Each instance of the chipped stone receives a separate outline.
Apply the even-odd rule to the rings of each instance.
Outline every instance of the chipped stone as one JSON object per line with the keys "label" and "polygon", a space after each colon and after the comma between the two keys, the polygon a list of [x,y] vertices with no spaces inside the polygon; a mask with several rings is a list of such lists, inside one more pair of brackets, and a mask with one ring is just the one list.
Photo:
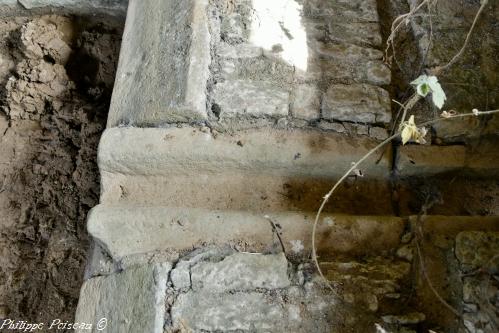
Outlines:
{"label": "chipped stone", "polygon": [[489,271],[499,271],[499,260],[490,260],[499,254],[499,232],[464,231],[458,234],[456,238],[456,248],[455,250],[456,256],[465,270],[470,270],[483,268]]}
{"label": "chipped stone", "polygon": [[396,253],[397,257],[407,260],[408,262],[412,262],[413,258],[413,249],[411,245],[404,245],[398,249]]}
{"label": "chipped stone", "polygon": [[335,122],[331,122],[323,120],[322,120],[318,123],[318,127],[325,130],[332,130],[339,133],[344,133],[347,131],[344,125],[340,123]]}
{"label": "chipped stone", "polygon": [[371,136],[371,137],[381,141],[387,139],[389,136],[388,132],[385,128],[379,127],[370,127],[369,130],[369,136]]}
{"label": "chipped stone", "polygon": [[250,44],[245,43],[233,45],[230,45],[226,43],[221,43],[217,50],[218,56],[229,59],[250,58],[258,57],[263,55],[263,49]]}
{"label": "chipped stone", "polygon": [[291,109],[292,116],[296,118],[307,120],[314,120],[320,118],[320,91],[316,86],[312,85],[302,84],[297,87],[294,92],[292,100]]}
{"label": "chipped stone", "polygon": [[105,331],[114,333],[129,332],[162,333],[164,322],[164,304],[166,297],[166,287],[171,264],[165,262],[164,264],[148,265],[129,269],[121,273],[103,277],[97,277],[86,281],[81,290],[76,316],[76,322],[91,323],[96,323],[102,318],[106,318],[108,325]]}
{"label": "chipped stone", "polygon": [[288,267],[286,258],[284,254],[268,255],[245,253],[238,253],[225,258],[223,261],[216,263],[206,262],[202,262],[192,267],[191,271],[192,289],[206,289],[211,291],[220,292],[236,291],[262,289],[271,289],[284,288],[290,286],[290,281],[287,272]]}
{"label": "chipped stone", "polygon": [[108,126],[117,126],[122,123],[138,126],[158,125],[167,122],[202,120],[207,119],[206,100],[206,88],[210,72],[209,67],[211,60],[207,10],[208,0],[187,0],[179,2],[172,0],[151,0],[147,1],[130,1],[128,12],[134,14],[127,17],[118,67],[108,120]]}
{"label": "chipped stone", "polygon": [[324,97],[322,114],[325,119],[333,120],[357,122],[368,123],[374,123],[379,122],[388,123],[391,119],[390,98],[388,92],[381,88],[365,84],[356,84],[354,85],[332,85],[328,90]]}
{"label": "chipped stone", "polygon": [[278,117],[287,116],[289,107],[289,93],[287,90],[280,88],[269,82],[244,80],[229,80],[215,85],[213,95],[214,102],[219,106],[221,111],[220,117],[231,117],[239,115],[261,116]]}

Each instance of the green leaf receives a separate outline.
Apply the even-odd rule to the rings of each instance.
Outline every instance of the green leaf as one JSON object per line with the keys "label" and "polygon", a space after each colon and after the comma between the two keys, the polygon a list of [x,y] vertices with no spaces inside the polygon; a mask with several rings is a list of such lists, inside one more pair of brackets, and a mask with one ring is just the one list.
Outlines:
{"label": "green leaf", "polygon": [[428,84],[424,83],[417,86],[417,90],[418,94],[424,97],[426,97],[429,92],[430,92],[430,88]]}
{"label": "green leaf", "polygon": [[439,82],[437,77],[433,76],[428,76],[424,74],[415,80],[410,83],[415,86],[416,86],[416,90],[419,95],[423,97],[427,97],[427,94],[431,92],[432,96],[432,100],[435,105],[440,109],[442,108],[446,100],[446,95]]}

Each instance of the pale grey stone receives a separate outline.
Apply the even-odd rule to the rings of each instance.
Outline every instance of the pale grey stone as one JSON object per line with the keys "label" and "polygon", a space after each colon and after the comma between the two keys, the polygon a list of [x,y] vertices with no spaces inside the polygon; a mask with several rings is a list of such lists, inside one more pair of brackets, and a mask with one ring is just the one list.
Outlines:
{"label": "pale grey stone", "polygon": [[308,17],[330,17],[336,21],[351,22],[378,22],[379,18],[377,10],[377,4],[375,0],[335,0],[331,1],[315,0],[308,0],[305,5],[305,15]]}
{"label": "pale grey stone", "polygon": [[128,0],[10,0],[6,3],[10,5],[17,3],[17,2],[27,9],[33,9],[47,7],[56,7],[79,11],[88,12],[92,10],[104,10],[109,13],[117,12],[121,15],[125,15],[127,7]]}
{"label": "pale grey stone", "polygon": [[177,328],[183,327],[189,331],[214,331],[227,332],[238,331],[279,332],[285,332],[285,327],[291,324],[288,318],[288,310],[277,302],[272,302],[262,294],[253,292],[253,293],[216,294],[204,291],[202,292],[190,292],[180,295],[171,310],[173,326]]}
{"label": "pale grey stone", "polygon": [[171,272],[171,280],[175,289],[180,290],[185,290],[190,288],[191,286],[190,267],[190,263],[181,260]]}
{"label": "pale grey stone", "polygon": [[347,121],[367,123],[388,123],[391,119],[390,98],[388,92],[381,88],[365,84],[356,84],[352,85],[332,85],[324,95],[322,113],[323,118],[333,120]]}
{"label": "pale grey stone", "polygon": [[96,276],[107,275],[111,274],[117,271],[118,267],[117,265],[109,255],[100,245],[95,242],[92,242],[89,258],[85,269],[84,278],[86,280]]}
{"label": "pale grey stone", "polygon": [[292,99],[291,110],[292,116],[299,119],[310,120],[320,119],[320,92],[317,86],[308,84],[302,84],[297,86],[297,87],[294,91]]}
{"label": "pale grey stone", "polygon": [[321,120],[318,124],[319,128],[326,130],[332,130],[339,133],[344,133],[347,131],[345,127],[342,123],[332,122]]}
{"label": "pale grey stone", "polygon": [[334,41],[350,43],[361,45],[380,46],[382,43],[382,38],[379,24],[375,22],[339,22],[336,20],[332,19],[328,21],[328,37]]}
{"label": "pale grey stone", "polygon": [[192,289],[206,289],[211,291],[220,292],[239,291],[254,290],[258,288],[265,289],[271,289],[284,288],[289,286],[290,282],[287,271],[288,269],[288,263],[284,254],[268,255],[245,253],[237,253],[227,257],[223,261],[216,263],[206,262],[202,262],[192,267],[191,271]]}
{"label": "pale grey stone", "polygon": [[368,126],[360,124],[348,123],[343,123],[343,125],[347,131],[349,133],[355,135],[366,135],[367,137],[369,129]]}
{"label": "pale grey stone", "polygon": [[225,43],[219,43],[217,51],[217,55],[223,58],[233,59],[244,58],[251,58],[258,57],[263,55],[263,49],[247,43],[243,43],[234,45],[232,45]]}
{"label": "pale grey stone", "polygon": [[183,1],[167,0],[130,0],[121,51],[120,58],[107,126],[112,127],[122,124],[138,126],[153,126],[168,122],[201,120],[207,118],[206,103],[206,88],[209,75],[209,66],[211,61],[210,48],[210,34],[208,29],[207,0],[187,0]]}
{"label": "pale grey stone", "polygon": [[278,117],[287,116],[289,109],[289,92],[269,82],[245,80],[229,80],[215,85],[213,93],[213,100],[220,108],[221,112],[220,117],[231,117],[239,115],[261,116]]}
{"label": "pale grey stone", "polygon": [[369,136],[378,140],[384,140],[388,138],[389,136],[388,132],[385,128],[379,127],[370,127],[369,130]]}
{"label": "pale grey stone", "polygon": [[166,287],[171,264],[166,263],[132,268],[119,274],[115,274],[105,277],[97,277],[86,281],[81,289],[79,303],[77,308],[75,321],[82,323],[93,323],[92,331],[84,330],[77,330],[77,332],[99,332],[97,324],[102,318],[107,318],[106,332],[115,333],[129,332],[162,333],[164,324],[165,310]]}

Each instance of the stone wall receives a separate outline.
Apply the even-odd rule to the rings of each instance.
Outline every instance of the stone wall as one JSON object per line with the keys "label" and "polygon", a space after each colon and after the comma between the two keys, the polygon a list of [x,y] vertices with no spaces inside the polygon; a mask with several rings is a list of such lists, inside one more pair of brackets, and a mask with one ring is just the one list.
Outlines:
{"label": "stone wall", "polygon": [[316,127],[337,132],[371,136],[381,140],[387,136],[384,127],[391,121],[390,98],[388,92],[382,88],[390,84],[391,72],[382,62],[381,38],[375,1],[333,2],[315,1],[296,2],[287,0],[268,2],[244,0],[235,2],[234,6],[226,7],[223,1],[213,1],[210,10],[210,28],[212,36],[212,76],[208,89],[209,109],[214,124],[224,127],[247,127],[277,124],[282,127]]}

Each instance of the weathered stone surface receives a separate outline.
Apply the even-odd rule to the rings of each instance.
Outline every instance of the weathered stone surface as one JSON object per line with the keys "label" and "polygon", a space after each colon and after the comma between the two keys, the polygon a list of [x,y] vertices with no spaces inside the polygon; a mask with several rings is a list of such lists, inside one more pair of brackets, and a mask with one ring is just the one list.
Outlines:
{"label": "weathered stone surface", "polygon": [[126,12],[128,0],[9,0],[7,1],[3,0],[0,4],[5,4],[11,5],[19,3],[26,9],[32,9],[48,7],[55,7],[79,11],[88,12],[94,10],[100,10],[105,11],[108,13],[115,13],[123,16]]}
{"label": "weathered stone surface", "polygon": [[171,312],[174,326],[179,327],[198,332],[202,330],[207,331],[213,331],[228,332],[240,330],[245,331],[255,330],[261,332],[286,332],[286,327],[295,327],[299,322],[300,317],[294,318],[288,315],[289,311],[280,304],[269,299],[263,294],[253,292],[252,293],[216,294],[204,291],[206,292],[190,292],[180,295],[174,305]]}
{"label": "weathered stone surface", "polygon": [[375,22],[339,22],[336,20],[332,19],[328,21],[328,35],[333,41],[340,42],[351,43],[361,45],[380,46],[382,42],[382,39],[380,31],[380,25]]}
{"label": "weathered stone surface", "polygon": [[388,132],[385,128],[377,127],[370,127],[369,130],[369,136],[378,140],[384,140],[388,138],[389,137],[389,133]]}
{"label": "weathered stone surface", "polygon": [[329,59],[322,57],[316,60],[316,64],[312,64],[309,68],[308,75],[315,75],[316,67],[322,72],[322,77],[330,81],[338,83],[365,83],[375,85],[388,85],[391,81],[391,73],[388,67],[380,60],[365,60],[351,61],[347,59]]}
{"label": "weathered stone surface", "polygon": [[268,255],[245,253],[238,253],[228,257],[219,263],[202,262],[194,266],[191,270],[192,289],[205,289],[216,292],[229,291],[241,291],[254,290],[258,288],[267,289],[271,289],[284,288],[290,286],[290,281],[288,275],[288,265],[287,260],[284,254]]}
{"label": "weathered stone surface", "polygon": [[345,133],[347,130],[343,124],[338,122],[330,122],[325,120],[321,120],[318,124],[318,127],[325,130],[331,130],[340,133]]}
{"label": "weathered stone surface", "polygon": [[163,0],[152,0],[148,1],[132,0],[129,5],[120,58],[108,121],[108,128],[124,124],[139,126],[153,126],[168,122],[200,120],[207,118],[206,105],[206,89],[211,59],[210,50],[210,36],[206,8],[208,0],[189,0],[185,1]]}
{"label": "weathered stone surface", "polygon": [[320,119],[320,92],[318,88],[314,85],[310,85],[302,84],[297,87],[294,92],[292,98],[291,110],[292,116],[299,119],[310,120]]}
{"label": "weathered stone surface", "polygon": [[388,92],[381,88],[364,84],[356,84],[354,85],[332,85],[328,90],[324,96],[322,112],[323,118],[333,120],[347,121],[369,123],[387,123],[391,121],[390,98]]}
{"label": "weathered stone surface", "polygon": [[329,58],[343,60],[347,60],[351,62],[362,60],[381,60],[383,57],[383,53],[379,50],[367,47],[363,47],[352,44],[344,43],[328,43],[318,41],[314,43],[309,43],[309,45],[312,44],[315,52],[324,57]]}
{"label": "weathered stone surface", "polygon": [[244,58],[251,58],[258,57],[263,55],[263,49],[247,43],[243,43],[234,45],[232,45],[225,43],[221,43],[218,47],[217,51],[217,55],[223,58],[233,59]]}
{"label": "weathered stone surface", "polygon": [[[94,208],[89,215],[88,224],[89,233],[104,244],[113,258],[118,259],[128,255],[144,253],[168,249],[185,250],[202,243],[225,244],[235,241],[243,241],[248,247],[257,251],[261,251],[274,242],[268,219],[257,213],[230,211],[213,211],[205,209],[168,207],[150,207],[106,206],[102,205]],[[357,254],[374,253],[398,246],[404,226],[402,219],[391,217],[340,216],[326,215],[322,224],[318,227],[317,238],[320,250],[330,253],[341,253]],[[286,212],[272,214],[272,219],[281,225],[284,232],[282,238],[288,249],[295,241],[301,241],[305,251],[309,251],[311,232],[311,224],[314,218],[314,214]]]}
{"label": "weathered stone surface", "polygon": [[[456,244],[455,253],[462,266],[466,271],[479,269],[483,268],[488,271],[493,272],[499,272],[499,259],[497,256],[499,253],[499,232],[466,231],[467,232],[460,232],[456,238]],[[496,256],[496,260],[491,260]]]}
{"label": "weathered stone surface", "polygon": [[240,115],[263,116],[268,116],[272,117],[279,116],[287,116],[289,109],[289,92],[276,86],[271,83],[260,81],[227,80],[226,82],[215,84],[213,95],[214,103],[220,107],[220,117],[230,117]]}
{"label": "weathered stone surface", "polygon": [[400,148],[399,158],[397,162],[397,168],[402,176],[423,175],[433,175],[458,170],[464,168],[466,164],[466,148],[463,146],[432,146],[410,145],[405,145]]}
{"label": "weathered stone surface", "polygon": [[[103,318],[107,318],[106,332],[113,332],[117,333],[128,332],[162,333],[164,322],[166,286],[171,264],[166,263],[132,268],[121,273],[103,277],[97,277],[86,281],[81,289],[80,298],[76,314],[76,322],[93,324],[92,332],[100,332],[97,323]],[[87,329],[76,332],[89,332]]]}
{"label": "weathered stone surface", "polygon": [[335,0],[331,1],[315,0],[310,0],[305,3],[305,13],[307,17],[331,17],[338,21],[357,22],[376,22],[380,20],[377,12],[377,4],[375,0]]}
{"label": "weathered stone surface", "polygon": [[[233,135],[225,134],[214,135],[189,128],[150,129],[128,128],[113,128],[105,131],[101,139],[98,158],[101,171],[125,174],[160,175],[185,174],[191,172],[195,174],[200,172],[217,173],[243,170],[252,174],[270,174],[288,176],[298,176],[334,178],[342,175],[351,166],[351,162],[359,159],[376,145],[376,141],[365,138],[352,142],[335,133],[320,133],[302,130],[289,131],[268,129],[250,130]],[[381,162],[369,168],[369,177],[385,177],[389,168],[388,157]],[[298,152],[302,158],[294,158]]]}

